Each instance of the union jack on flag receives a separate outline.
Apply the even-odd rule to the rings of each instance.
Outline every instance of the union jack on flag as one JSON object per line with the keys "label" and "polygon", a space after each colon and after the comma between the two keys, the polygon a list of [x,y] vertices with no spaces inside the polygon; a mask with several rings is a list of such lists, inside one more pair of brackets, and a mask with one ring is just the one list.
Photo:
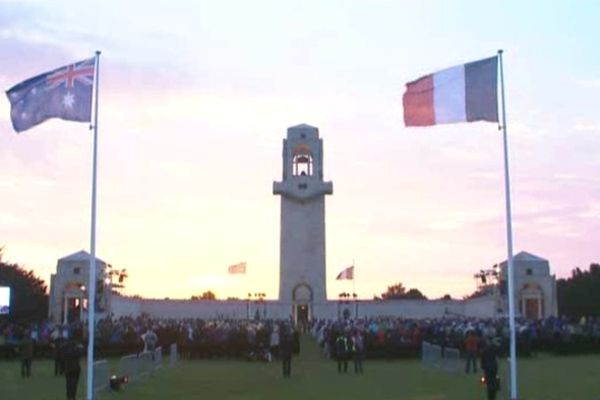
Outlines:
{"label": "union jack on flag", "polygon": [[44,73],[17,84],[6,92],[8,98],[11,104],[11,120],[15,131],[21,132],[39,124],[51,118],[59,118],[65,120],[84,122],[91,121],[92,98],[95,69],[95,58],[91,58]]}
{"label": "union jack on flag", "polygon": [[94,59],[90,59],[78,63],[72,64],[62,68],[59,68],[56,72],[52,73],[46,78],[50,89],[60,85],[65,84],[67,89],[73,89],[76,80],[84,85],[93,85],[94,69]]}

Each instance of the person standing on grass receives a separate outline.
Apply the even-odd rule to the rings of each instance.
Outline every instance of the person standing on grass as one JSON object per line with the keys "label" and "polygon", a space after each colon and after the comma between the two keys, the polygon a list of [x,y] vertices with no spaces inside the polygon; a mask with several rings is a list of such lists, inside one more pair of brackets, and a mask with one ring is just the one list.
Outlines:
{"label": "person standing on grass", "polygon": [[269,341],[270,347],[270,351],[273,358],[277,358],[279,355],[280,341],[280,337],[279,326],[276,324],[274,324],[271,332]]}
{"label": "person standing on grass", "polygon": [[66,385],[67,400],[75,400],[76,398],[77,389],[80,373],[81,373],[80,360],[84,353],[84,349],[81,343],[77,341],[81,336],[81,332],[77,332],[73,335],[73,339],[68,340],[64,346],[63,353],[65,369]]}
{"label": "person standing on grass", "polygon": [[497,353],[496,347],[492,340],[488,340],[483,349],[481,356],[481,366],[484,372],[484,376],[486,384],[487,396],[487,400],[495,400],[497,391],[499,390],[499,383],[497,377],[498,370]]}
{"label": "person standing on grass", "polygon": [[335,343],[335,352],[337,360],[337,365],[338,373],[342,372],[347,373],[348,361],[348,342],[346,336],[343,332],[338,334]]}
{"label": "person standing on grass", "polygon": [[55,326],[52,332],[50,337],[51,341],[51,346],[53,350],[54,364],[54,372],[55,376],[62,375],[64,374],[64,365],[63,354],[64,340],[62,336],[61,328],[59,326]]}
{"label": "person standing on grass", "polygon": [[468,374],[470,371],[472,364],[473,373],[477,373],[477,356],[479,344],[479,339],[473,330],[470,330],[468,333],[464,343],[465,347],[466,355],[466,365],[465,372]]}
{"label": "person standing on grass", "polygon": [[54,354],[54,372],[55,376],[64,375],[64,348],[65,342],[63,338],[59,338],[52,343]]}
{"label": "person standing on grass", "polygon": [[356,331],[352,337],[353,356],[354,366],[354,372],[358,374],[363,374],[363,364],[365,348],[364,347],[364,339],[360,331]]}
{"label": "person standing on grass", "polygon": [[143,352],[151,352],[152,354],[152,359],[154,362],[155,356],[155,351],[158,338],[155,332],[150,328],[148,328],[146,332],[141,336],[141,338],[144,344]]}
{"label": "person standing on grass", "polygon": [[279,352],[282,359],[283,373],[283,377],[291,377],[291,362],[293,350],[293,344],[291,335],[287,332],[282,332],[282,335],[279,346]]}
{"label": "person standing on grass", "polygon": [[34,343],[31,337],[29,330],[24,330],[20,344],[21,370],[21,376],[27,378],[31,376],[31,369],[34,350]]}

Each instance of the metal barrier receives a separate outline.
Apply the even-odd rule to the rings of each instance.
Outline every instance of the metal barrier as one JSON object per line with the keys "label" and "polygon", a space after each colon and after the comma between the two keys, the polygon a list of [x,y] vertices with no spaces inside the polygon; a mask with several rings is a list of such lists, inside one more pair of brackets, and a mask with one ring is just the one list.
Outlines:
{"label": "metal barrier", "polygon": [[453,348],[445,348],[443,352],[442,359],[442,367],[446,372],[453,373],[457,373],[461,371],[462,361],[461,363],[460,353],[459,349]]}
{"label": "metal barrier", "polygon": [[129,381],[132,382],[141,377],[141,363],[137,354],[133,354],[122,357],[119,362],[117,376],[127,376]]}
{"label": "metal barrier", "polygon": [[[146,376],[153,374],[161,368],[163,363],[162,351],[162,347],[158,347],[154,351],[128,355],[121,358],[118,365],[116,375],[119,377],[127,377],[129,382],[135,382]],[[94,362],[94,391],[99,391],[109,387],[110,381],[112,375],[108,360],[99,360]],[[177,345],[173,343],[170,347],[169,367],[173,366],[178,362]]]}
{"label": "metal barrier", "polygon": [[431,347],[432,345],[427,342],[423,341],[422,343],[422,347],[421,358],[423,363],[427,365],[431,364],[433,360],[431,359],[433,358],[431,354]]}
{"label": "metal barrier", "polygon": [[162,364],[162,347],[158,346],[154,351],[154,369],[155,371],[161,368]]}
{"label": "metal barrier", "polygon": [[177,349],[177,345],[178,344],[174,343],[170,345],[169,363],[169,367],[174,367],[178,361],[179,359],[179,357]]}
{"label": "metal barrier", "polygon": [[98,360],[93,363],[93,372],[94,376],[93,385],[94,392],[102,390],[109,386],[110,376],[111,376],[110,372],[110,368],[107,360]]}
{"label": "metal barrier", "polygon": [[154,371],[154,352],[144,352],[139,354],[140,368],[140,376],[146,376],[152,374]]}
{"label": "metal barrier", "polygon": [[428,343],[424,341],[422,343],[422,362],[428,366],[439,368],[441,366],[442,356],[441,346]]}
{"label": "metal barrier", "polygon": [[460,350],[448,347],[441,349],[443,348],[439,345],[432,344],[424,341],[422,343],[422,362],[427,366],[441,369],[447,372],[454,373],[459,372],[461,369]]}

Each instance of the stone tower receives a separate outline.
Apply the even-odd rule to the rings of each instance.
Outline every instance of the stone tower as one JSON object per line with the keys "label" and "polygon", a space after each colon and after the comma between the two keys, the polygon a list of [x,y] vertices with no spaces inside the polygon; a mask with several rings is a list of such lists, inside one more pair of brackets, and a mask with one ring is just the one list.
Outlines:
{"label": "stone tower", "polygon": [[313,304],[326,302],[325,216],[325,195],[333,192],[332,182],[324,182],[323,177],[323,145],[317,128],[303,124],[288,128],[287,138],[283,140],[283,172],[282,181],[273,183],[273,194],[281,196],[280,267],[280,277],[279,300],[292,305],[292,314],[297,322],[310,319],[313,314]]}

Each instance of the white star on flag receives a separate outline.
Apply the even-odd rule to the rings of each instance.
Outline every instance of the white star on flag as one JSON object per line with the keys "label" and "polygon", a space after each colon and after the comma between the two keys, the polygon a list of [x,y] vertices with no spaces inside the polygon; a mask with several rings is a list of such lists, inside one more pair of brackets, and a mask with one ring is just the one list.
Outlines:
{"label": "white star on flag", "polygon": [[64,97],[63,100],[63,105],[67,108],[71,109],[72,108],[75,101],[73,94],[69,92],[67,92]]}

